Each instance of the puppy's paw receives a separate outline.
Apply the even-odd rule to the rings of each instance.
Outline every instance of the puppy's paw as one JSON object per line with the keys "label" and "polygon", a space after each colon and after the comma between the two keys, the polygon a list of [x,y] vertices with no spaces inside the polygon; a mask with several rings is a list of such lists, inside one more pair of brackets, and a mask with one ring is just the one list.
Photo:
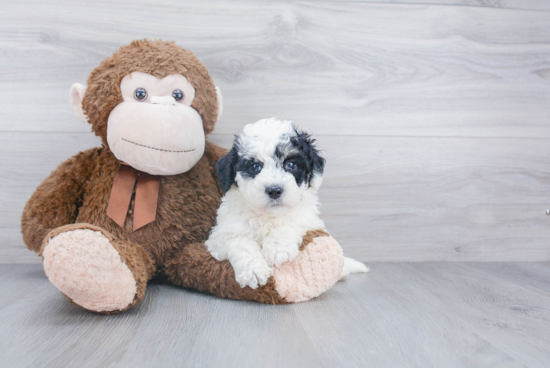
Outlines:
{"label": "puppy's paw", "polygon": [[259,257],[253,257],[245,262],[241,262],[237,265],[234,265],[235,274],[235,278],[241,287],[249,286],[250,288],[255,289],[259,286],[265,285],[272,274],[273,270],[263,258]]}
{"label": "puppy's paw", "polygon": [[269,265],[274,267],[278,267],[282,264],[286,262],[294,260],[298,256],[299,250],[299,245],[293,244],[289,245],[285,245],[274,242],[265,242],[262,252]]}

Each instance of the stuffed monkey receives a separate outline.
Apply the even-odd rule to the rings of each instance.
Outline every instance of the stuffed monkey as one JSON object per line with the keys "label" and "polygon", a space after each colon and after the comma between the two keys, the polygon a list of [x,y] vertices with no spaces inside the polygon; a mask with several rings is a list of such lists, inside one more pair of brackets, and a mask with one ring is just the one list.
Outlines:
{"label": "stuffed monkey", "polygon": [[205,140],[222,112],[221,95],[204,65],[193,54],[172,42],[140,40],[122,48],[92,71],[85,86],[78,84],[72,86],[70,94],[71,105],[77,117],[90,124],[93,132],[101,138],[103,145],[80,153],[61,164],[36,190],[26,205],[22,217],[22,234],[27,247],[41,255],[46,276],[68,299],[87,310],[108,314],[123,311],[139,303],[145,293],[147,282],[156,275],[164,275],[173,284],[196,289],[222,297],[276,304],[303,301],[320,295],[337,281],[343,266],[342,250],[336,241],[320,229],[305,235],[299,256],[276,269],[266,285],[253,289],[239,286],[228,261],[216,261],[203,245],[214,223],[222,195],[214,165],[226,151]]}

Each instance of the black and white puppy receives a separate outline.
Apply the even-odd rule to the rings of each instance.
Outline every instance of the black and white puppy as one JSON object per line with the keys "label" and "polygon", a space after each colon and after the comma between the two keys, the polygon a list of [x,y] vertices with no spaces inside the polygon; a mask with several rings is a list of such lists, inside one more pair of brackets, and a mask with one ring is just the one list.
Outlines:
{"label": "black and white puppy", "polygon": [[[319,216],[317,191],[321,184],[325,161],[315,147],[315,141],[306,133],[299,131],[291,121],[271,118],[247,125],[241,134],[237,136],[229,153],[218,161],[216,167],[224,193],[217,217],[217,222],[205,244],[217,260],[229,260],[235,271],[236,280],[240,285],[255,288],[266,284],[275,267],[292,260],[298,255],[303,236],[310,230],[325,229],[325,225]],[[369,269],[364,264],[346,257],[341,279],[353,272],[365,272]]]}

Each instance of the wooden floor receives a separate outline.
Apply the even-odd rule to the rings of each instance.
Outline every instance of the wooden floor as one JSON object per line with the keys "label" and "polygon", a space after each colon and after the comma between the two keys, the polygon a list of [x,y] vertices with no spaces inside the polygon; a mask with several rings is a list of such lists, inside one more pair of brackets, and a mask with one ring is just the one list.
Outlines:
{"label": "wooden floor", "polygon": [[146,297],[138,307],[119,315],[105,316],[89,313],[68,302],[47,280],[40,265],[0,265],[0,367],[100,367],[126,366],[139,367],[452,367],[550,367],[550,263],[374,263],[369,274],[354,275],[317,299],[296,305],[276,306],[226,300],[160,283],[151,284]]}

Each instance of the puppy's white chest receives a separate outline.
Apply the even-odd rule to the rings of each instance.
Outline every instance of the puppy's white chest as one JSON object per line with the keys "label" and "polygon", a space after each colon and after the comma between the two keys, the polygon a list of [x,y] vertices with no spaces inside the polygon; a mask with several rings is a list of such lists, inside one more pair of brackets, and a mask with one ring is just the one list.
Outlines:
{"label": "puppy's white chest", "polygon": [[261,246],[266,238],[270,235],[273,230],[281,226],[277,221],[267,221],[264,219],[257,218],[253,219],[250,219],[249,223],[249,227],[254,237],[254,240]]}

